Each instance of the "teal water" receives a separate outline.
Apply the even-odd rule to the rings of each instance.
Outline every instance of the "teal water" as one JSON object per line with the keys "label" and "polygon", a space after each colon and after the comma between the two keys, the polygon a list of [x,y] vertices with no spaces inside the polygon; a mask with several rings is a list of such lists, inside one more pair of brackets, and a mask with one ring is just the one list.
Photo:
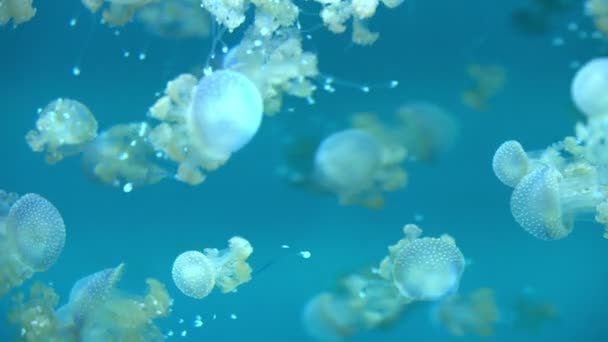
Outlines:
{"label": "teal water", "polygon": [[[173,41],[152,37],[135,24],[122,28],[118,37],[91,17],[77,1],[35,3],[39,11],[33,20],[15,29],[8,26],[0,29],[0,189],[19,193],[36,192],[50,200],[61,211],[67,227],[67,243],[59,261],[47,272],[36,275],[34,279],[53,283],[58,294],[65,299],[73,283],[84,275],[125,262],[128,270],[119,287],[140,293],[148,276],[164,281],[175,300],[173,314],[159,323],[163,331],[188,329],[187,337],[171,337],[187,341],[309,341],[301,323],[301,312],[309,297],[332,288],[339,277],[374,263],[386,255],[386,247],[401,238],[401,227],[421,214],[425,235],[451,234],[470,263],[459,287],[465,293],[484,285],[495,290],[501,316],[493,341],[607,341],[608,281],[608,245],[598,224],[582,222],[568,239],[549,242],[533,239],[514,222],[509,211],[510,191],[493,176],[490,162],[495,149],[505,140],[516,139],[529,148],[542,148],[573,132],[569,86],[574,71],[569,63],[598,56],[598,44],[569,39],[563,47],[551,46],[553,36],[570,36],[566,27],[571,20],[592,27],[579,8],[555,18],[549,34],[535,38],[517,32],[509,23],[509,11],[526,1],[505,1],[499,4],[482,0],[452,1],[407,1],[394,11],[380,10],[372,27],[381,32],[381,39],[370,48],[350,47],[348,37],[331,35],[322,30],[312,32],[306,47],[318,52],[321,71],[355,82],[378,84],[394,79],[401,81],[396,89],[377,89],[368,94],[345,87],[330,95],[321,92],[312,106],[295,98],[287,102],[297,110],[265,119],[255,140],[199,186],[191,187],[169,180],[128,193],[94,183],[83,171],[78,157],[50,166],[29,150],[23,135],[34,126],[36,110],[57,97],[70,97],[85,103],[94,112],[102,129],[119,122],[140,121],[170,78],[205,62],[210,42],[197,40]],[[404,190],[388,195],[385,208],[377,211],[339,205],[334,198],[315,196],[289,186],[274,173],[281,160],[280,142],[298,128],[317,119],[340,128],[349,113],[370,110],[387,114],[409,100],[428,100],[447,108],[460,122],[462,135],[453,149],[434,165],[407,162],[410,183]],[[221,246],[233,235],[247,236],[255,249],[250,261],[255,270],[270,261],[281,259],[231,294],[214,293],[200,302],[183,296],[172,283],[170,270],[175,256],[185,250]],[[478,61],[505,64],[509,81],[486,113],[475,112],[460,103],[460,94],[466,85],[465,65]],[[363,333],[351,341],[439,341],[458,340],[431,319],[432,306],[427,304],[387,329]],[[511,329],[512,304],[517,294],[531,286],[539,297],[557,306],[561,317],[534,334]],[[11,301],[2,299],[0,315],[0,341],[9,340],[15,333],[4,318]],[[280,247],[283,243],[313,253],[309,261],[287,255]],[[191,327],[196,314],[206,322],[200,329]],[[80,60],[81,75],[75,78],[70,70]],[[140,62],[134,55],[145,50],[148,58]],[[67,24],[76,15],[79,24],[73,28]],[[473,341],[482,339],[469,335],[459,340]],[[122,52],[131,51],[132,57],[124,59]]]}

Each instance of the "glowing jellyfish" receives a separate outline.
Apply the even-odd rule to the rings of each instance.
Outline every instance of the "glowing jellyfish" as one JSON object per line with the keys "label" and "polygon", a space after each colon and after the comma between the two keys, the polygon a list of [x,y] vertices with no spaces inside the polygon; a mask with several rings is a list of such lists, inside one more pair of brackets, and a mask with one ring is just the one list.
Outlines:
{"label": "glowing jellyfish", "polygon": [[257,132],[261,124],[263,112],[262,98],[257,88],[246,76],[238,72],[226,70],[221,70],[205,77],[201,80],[196,88],[188,115],[187,115],[190,134],[195,145],[202,153],[221,159],[226,159],[233,153],[239,150],[249,142]]}
{"label": "glowing jellyfish", "polygon": [[33,151],[38,152],[46,152],[46,158],[47,162],[52,163],[58,162],[66,156],[72,155],[81,152],[85,145],[91,141],[96,137],[98,127],[96,119],[88,108],[83,104],[75,100],[59,98],[51,102],[40,112],[39,117],[36,123],[36,130],[29,131],[25,139]]}
{"label": "glowing jellyfish", "polygon": [[381,147],[377,140],[367,132],[356,129],[350,129],[335,133],[323,140],[316,152],[314,164],[316,174],[320,182],[330,190],[339,193],[355,193],[371,186],[373,180],[381,166],[382,158]]}
{"label": "glowing jellyfish", "polygon": [[589,117],[608,115],[608,97],[604,96],[608,89],[608,58],[595,58],[583,65],[577,72],[572,82],[571,89],[571,95],[574,102],[579,110]]}
{"label": "glowing jellyfish", "polygon": [[428,238],[415,239],[396,252],[392,269],[392,276],[397,287],[403,296],[417,300],[434,300],[457,290],[465,265],[464,257],[451,237],[445,235],[439,238]]}
{"label": "glowing jellyfish", "polygon": [[231,292],[242,284],[248,282],[251,278],[251,268],[246,260],[254,250],[248,241],[240,237],[234,237],[229,240],[229,248],[220,251],[216,249],[205,249],[203,253],[196,251],[187,251],[179,255],[174,262],[172,270],[172,277],[175,284],[178,289],[187,296],[199,299],[208,296],[215,286],[219,287],[223,293]]}
{"label": "glowing jellyfish", "polygon": [[480,288],[467,295],[455,294],[444,299],[439,305],[436,311],[436,318],[442,325],[446,327],[451,334],[455,336],[462,336],[472,333],[481,337],[489,337],[494,335],[495,329],[499,319],[499,313],[494,292],[491,288]]}
{"label": "glowing jellyfish", "polygon": [[535,170],[522,179],[513,192],[511,199],[511,211],[514,218],[521,227],[536,238],[544,240],[555,240],[564,238],[572,232],[575,218],[579,215],[586,213],[594,213],[600,203],[606,200],[605,193],[598,181],[596,170],[588,165],[580,164],[574,164],[561,173],[553,167],[547,166]]}

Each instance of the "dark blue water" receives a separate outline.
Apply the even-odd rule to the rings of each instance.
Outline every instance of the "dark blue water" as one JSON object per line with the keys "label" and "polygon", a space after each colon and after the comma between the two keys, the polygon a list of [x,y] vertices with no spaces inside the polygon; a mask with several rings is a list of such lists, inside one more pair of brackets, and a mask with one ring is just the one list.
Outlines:
{"label": "dark blue water", "polygon": [[[386,247],[401,238],[401,225],[413,221],[415,215],[424,215],[421,226],[429,237],[449,232],[471,263],[460,282],[463,293],[486,285],[495,290],[501,315],[494,341],[608,341],[607,246],[599,225],[582,222],[566,240],[550,242],[536,240],[516,225],[509,212],[509,190],[492,175],[491,158],[498,144],[515,138],[531,149],[542,148],[573,132],[569,87],[574,70],[568,65],[597,55],[597,45],[569,38],[561,48],[550,45],[554,36],[568,36],[566,25],[573,20],[592,27],[579,8],[556,18],[547,36],[533,37],[517,32],[509,23],[510,10],[526,1],[406,1],[398,10],[380,10],[372,25],[382,36],[373,47],[350,47],[347,37],[315,31],[305,47],[318,52],[321,71],[355,82],[382,83],[396,78],[401,84],[395,89],[377,89],[364,96],[357,89],[339,88],[335,95],[320,94],[314,107],[296,99],[287,100],[297,110],[266,119],[255,140],[197,188],[168,180],[127,194],[91,181],[83,171],[78,157],[49,167],[40,155],[32,153],[23,138],[34,125],[37,109],[58,97],[76,98],[93,110],[102,129],[120,122],[140,121],[168,80],[205,62],[210,42],[203,40],[171,41],[153,37],[135,23],[121,29],[119,36],[100,24],[75,0],[63,2],[37,1],[37,17],[15,29],[8,26],[0,29],[0,189],[19,193],[36,192],[47,198],[61,211],[67,227],[67,244],[60,259],[48,272],[34,276],[36,280],[52,281],[58,294],[65,299],[73,282],[87,274],[125,262],[128,268],[119,288],[140,293],[148,276],[165,282],[175,300],[173,315],[159,322],[164,331],[188,329],[187,341],[309,341],[299,320],[306,301],[320,291],[332,290],[338,277],[379,261],[387,253]],[[403,190],[389,195],[383,210],[373,211],[357,207],[341,207],[334,198],[315,196],[289,186],[273,172],[281,159],[280,143],[296,128],[318,118],[340,127],[351,112],[371,110],[388,115],[399,105],[410,100],[428,100],[447,108],[461,124],[461,137],[450,153],[434,164],[407,163],[411,183]],[[217,291],[200,302],[183,296],[172,283],[170,271],[174,258],[184,250],[224,246],[226,240],[236,234],[249,238],[255,250],[250,262],[255,269],[286,254],[278,246],[286,244],[313,252],[310,260],[287,256],[242,286],[236,294],[223,295]],[[459,97],[467,82],[465,68],[471,62],[500,63],[508,70],[508,81],[487,112],[480,113],[463,106]],[[421,308],[390,328],[362,334],[352,341],[440,341],[456,339],[431,321],[431,306]],[[532,286],[537,296],[558,307],[561,318],[533,334],[512,329],[510,322],[515,295]],[[9,301],[4,298],[0,315],[0,341],[14,334],[4,318]],[[191,324],[195,315],[201,314],[206,325],[195,330]],[[142,50],[148,54],[144,62],[132,57]],[[70,71],[77,62],[82,74],[75,78]],[[76,28],[67,24],[73,16],[79,18]],[[131,58],[123,58],[123,51],[131,51]],[[227,43],[239,41],[228,35]],[[469,335],[465,341],[480,339]]]}

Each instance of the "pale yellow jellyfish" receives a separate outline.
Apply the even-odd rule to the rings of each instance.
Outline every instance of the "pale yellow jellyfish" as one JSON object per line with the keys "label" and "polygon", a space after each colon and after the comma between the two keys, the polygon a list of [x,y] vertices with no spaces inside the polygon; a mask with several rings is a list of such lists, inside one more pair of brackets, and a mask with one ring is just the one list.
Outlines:
{"label": "pale yellow jellyfish", "polygon": [[586,164],[575,163],[570,165],[562,172],[550,166],[546,166],[536,169],[521,180],[513,192],[511,199],[511,212],[517,223],[525,230],[536,238],[544,240],[555,240],[564,238],[572,232],[576,217],[586,213],[595,213],[598,209],[598,205],[606,201],[606,185],[600,183],[597,170]]}
{"label": "pale yellow jellyfish", "polygon": [[306,331],[310,336],[319,341],[328,342],[341,341],[355,334],[359,329],[358,324],[357,313],[354,311],[347,298],[338,296],[331,293],[321,293],[310,299],[304,309],[302,319],[303,325]]}
{"label": "pale yellow jellyfish", "polygon": [[608,100],[603,94],[608,91],[608,58],[604,57],[593,59],[583,65],[577,72],[572,80],[571,89],[571,96],[575,104],[580,111],[590,118],[608,115]]}
{"label": "pale yellow jellyfish", "polygon": [[172,277],[176,286],[181,292],[187,296],[199,299],[203,298],[209,295],[214,287],[218,287],[223,293],[234,291],[237,287],[250,280],[252,269],[246,261],[253,251],[252,245],[242,237],[233,237],[228,241],[229,245],[227,249],[221,250],[206,248],[202,253],[198,251],[187,251],[181,254],[175,259],[172,270]]}
{"label": "pale yellow jellyfish", "polygon": [[380,170],[382,159],[382,147],[375,137],[364,131],[356,129],[349,129],[332,134],[321,142],[316,152],[314,165],[316,174],[320,183],[327,187],[330,191],[340,194],[351,194],[360,192],[372,186],[376,173]]}
{"label": "pale yellow jellyfish", "polygon": [[146,279],[148,289],[144,296],[134,296],[118,290],[116,286],[124,270],[124,264],[102,270],[80,279],[73,286],[67,303],[55,310],[60,299],[51,287],[38,283],[33,285],[27,298],[21,293],[16,296],[9,313],[9,321],[20,330],[20,336],[23,340],[32,341],[164,341],[163,334],[155,323],[155,319],[166,316],[170,313],[171,300],[164,285],[155,279]]}
{"label": "pale yellow jellyfish", "polygon": [[137,12],[146,6],[161,1],[159,0],[81,0],[84,6],[93,13],[95,13],[102,9],[102,17],[104,22],[111,26],[121,26],[129,23]]}
{"label": "pale yellow jellyfish", "polygon": [[47,200],[36,194],[26,194],[14,202],[5,218],[0,220],[0,295],[4,294],[12,288],[20,285],[25,280],[29,278],[36,272],[42,272],[47,270],[57,261],[64,247],[66,234],[64,222],[58,210]]}
{"label": "pale yellow jellyfish", "polygon": [[467,66],[467,75],[472,80],[473,86],[465,90],[462,95],[462,100],[464,104],[473,109],[479,111],[487,111],[489,101],[499,93],[505,85],[507,77],[507,72],[504,66],[495,64],[471,64]]}
{"label": "pale yellow jellyfish", "polygon": [[33,0],[0,0],[0,26],[4,25],[12,20],[14,25],[18,25],[22,23],[26,22],[32,19],[36,13],[36,9],[32,5]]}
{"label": "pale yellow jellyfish", "polygon": [[52,163],[58,162],[66,156],[80,153],[86,145],[96,137],[98,127],[96,119],[88,108],[83,104],[75,100],[63,98],[59,98],[51,102],[39,113],[39,117],[36,123],[36,129],[27,133],[26,140],[32,150],[36,152],[45,152],[47,162]]}
{"label": "pale yellow jellyfish", "polygon": [[86,171],[95,179],[112,186],[121,187],[127,192],[134,186],[139,186],[157,183],[169,175],[168,171],[160,166],[156,153],[148,138],[150,130],[150,124],[143,123],[122,124],[116,125],[98,135],[93,141],[86,146],[83,153],[83,161]]}
{"label": "pale yellow jellyfish", "polygon": [[470,334],[474,334],[481,337],[489,337],[494,335],[497,324],[500,318],[495,296],[494,291],[489,288],[479,288],[467,295],[455,294],[444,299],[439,305],[437,309],[437,318],[442,325],[446,327],[451,334],[457,336],[462,336]]}
{"label": "pale yellow jellyfish", "polygon": [[408,224],[403,229],[405,237],[396,244],[389,247],[390,254],[381,261],[379,272],[383,277],[392,281],[404,297],[414,300],[436,300],[448,294],[454,293],[458,288],[465,266],[464,257],[453,239],[448,235],[443,235],[439,238],[420,238],[422,230],[414,225]]}
{"label": "pale yellow jellyfish", "polygon": [[158,36],[175,39],[188,38],[206,38],[210,36],[211,22],[209,13],[200,6],[201,0],[164,0],[162,1],[153,3],[139,10],[136,16],[137,21],[143,23],[147,30]]}

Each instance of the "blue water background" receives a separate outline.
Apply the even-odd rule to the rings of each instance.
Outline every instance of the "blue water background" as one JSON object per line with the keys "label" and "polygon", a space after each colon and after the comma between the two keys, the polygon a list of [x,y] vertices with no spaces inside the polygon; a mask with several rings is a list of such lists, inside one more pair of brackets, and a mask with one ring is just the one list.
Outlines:
{"label": "blue water background", "polygon": [[[168,80],[205,62],[209,49],[209,41],[169,41],[152,37],[135,24],[120,30],[120,35],[94,22],[77,1],[37,1],[38,16],[14,30],[5,26],[0,33],[0,188],[20,193],[37,192],[50,200],[61,212],[67,225],[67,245],[57,264],[46,273],[35,276],[36,280],[51,281],[64,300],[72,284],[84,275],[125,262],[128,268],[120,287],[127,291],[142,292],[146,276],[165,281],[175,301],[173,316],[161,322],[164,331],[188,329],[186,341],[309,341],[299,320],[307,299],[322,291],[332,290],[339,276],[378,262],[387,252],[386,247],[401,238],[401,225],[413,221],[415,215],[425,216],[421,226],[427,236],[450,233],[471,263],[462,278],[461,289],[464,293],[485,285],[495,289],[503,316],[494,341],[608,341],[607,311],[608,245],[598,225],[582,222],[568,239],[552,242],[535,240],[515,224],[509,212],[509,190],[494,178],[490,165],[493,152],[506,139],[518,139],[529,149],[542,148],[572,132],[575,121],[570,113],[569,86],[573,73],[569,62],[589,58],[597,54],[594,45],[570,41],[562,48],[551,47],[551,34],[537,39],[516,33],[508,24],[509,11],[524,1],[408,1],[396,11],[380,10],[372,28],[381,31],[381,38],[372,48],[349,47],[348,36],[334,36],[322,30],[315,31],[306,47],[318,51],[321,71],[355,82],[383,83],[396,78],[401,85],[395,90],[375,90],[366,96],[356,89],[339,88],[332,96],[320,92],[314,107],[296,99],[287,102],[297,110],[266,119],[256,139],[198,187],[167,181],[126,194],[90,181],[76,157],[49,167],[40,155],[31,152],[23,139],[26,132],[35,126],[36,110],[59,96],[77,99],[93,110],[102,129],[117,123],[140,121]],[[334,198],[314,196],[291,187],[274,174],[281,159],[280,143],[299,127],[319,119],[339,130],[348,114],[369,109],[387,116],[402,103],[412,100],[430,100],[449,109],[461,124],[462,136],[452,151],[436,164],[407,163],[411,182],[405,190],[388,195],[385,209],[377,211],[339,206]],[[184,297],[174,286],[169,275],[174,258],[184,250],[224,246],[227,239],[236,234],[247,237],[256,249],[250,261],[255,269],[272,260],[281,259],[232,295],[216,292],[201,302]],[[465,66],[472,62],[500,62],[508,68],[508,83],[486,113],[477,113],[460,104],[460,94],[467,84]],[[509,321],[513,298],[526,287],[534,287],[539,297],[554,303],[560,309],[560,319],[534,335],[510,329]],[[412,313],[389,329],[361,334],[352,341],[445,341],[455,339],[430,319],[430,305]],[[278,248],[285,243],[295,250],[311,250],[312,258],[305,261]],[[12,334],[4,319],[8,303],[5,298],[0,318],[0,341]],[[562,34],[570,18],[566,15],[555,23],[555,34]],[[206,323],[201,329],[192,328],[192,320],[199,313]],[[70,71],[79,58],[82,74],[75,78]],[[147,48],[147,58],[143,63],[133,56]],[[74,29],[67,22],[76,15],[80,21]],[[124,59],[124,50],[131,51],[132,57]],[[474,341],[479,338],[468,336],[461,340]]]}

